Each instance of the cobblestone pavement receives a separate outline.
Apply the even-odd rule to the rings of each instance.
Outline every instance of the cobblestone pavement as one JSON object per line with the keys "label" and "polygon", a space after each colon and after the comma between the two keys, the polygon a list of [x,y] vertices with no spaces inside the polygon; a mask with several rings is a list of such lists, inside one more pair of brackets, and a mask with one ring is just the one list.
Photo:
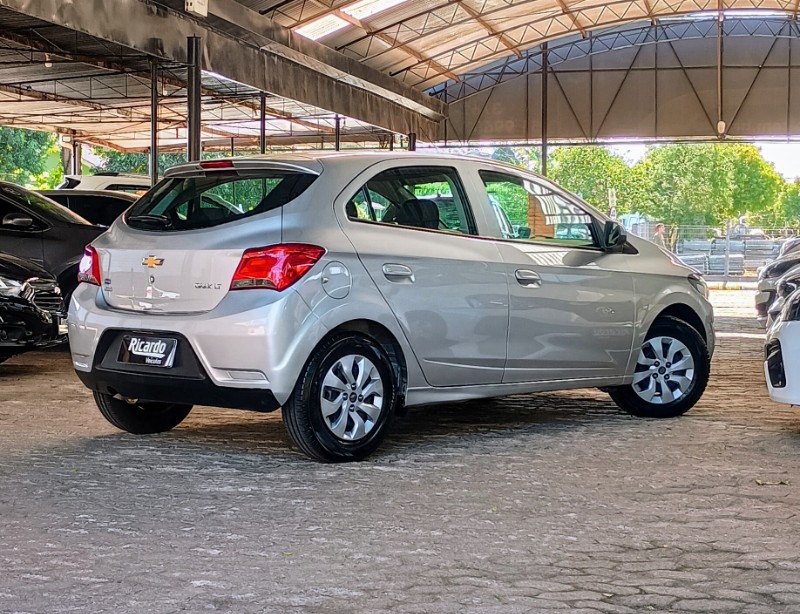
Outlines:
{"label": "cobblestone pavement", "polygon": [[800,410],[771,403],[765,391],[761,363],[761,334],[752,320],[752,292],[714,292],[721,331],[711,386],[697,407],[679,420],[653,421],[624,416],[598,390],[522,396],[506,400],[420,409],[395,424],[393,434],[375,457],[361,464],[332,466],[311,463],[289,447],[279,416],[200,408],[172,433],[141,438],[120,433],[104,422],[70,369],[67,354],[37,352],[0,367],[0,612],[312,612],[316,613],[419,612],[497,613],[534,612],[800,612]]}

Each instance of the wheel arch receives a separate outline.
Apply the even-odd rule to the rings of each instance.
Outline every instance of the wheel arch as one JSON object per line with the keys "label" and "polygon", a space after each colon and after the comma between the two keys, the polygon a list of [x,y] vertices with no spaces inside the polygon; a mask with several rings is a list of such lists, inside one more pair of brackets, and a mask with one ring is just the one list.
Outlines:
{"label": "wheel arch", "polygon": [[667,306],[657,314],[650,326],[656,323],[665,317],[670,316],[675,317],[685,322],[698,332],[707,345],[709,340],[706,329],[702,319],[696,311],[690,306],[685,303],[676,302]]}
{"label": "wheel arch", "polygon": [[368,337],[382,347],[389,357],[395,372],[396,380],[398,384],[399,407],[403,406],[408,383],[408,366],[402,346],[393,333],[383,325],[373,320],[365,319],[356,319],[341,323],[327,333],[315,346],[314,351],[331,337],[344,333],[356,333]]}

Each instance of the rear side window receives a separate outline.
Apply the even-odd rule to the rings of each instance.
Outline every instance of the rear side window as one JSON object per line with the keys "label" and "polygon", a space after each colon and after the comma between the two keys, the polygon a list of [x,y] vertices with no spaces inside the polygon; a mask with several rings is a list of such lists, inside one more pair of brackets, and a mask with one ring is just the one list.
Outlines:
{"label": "rear side window", "polygon": [[385,171],[377,175],[361,188],[346,206],[347,215],[351,219],[432,230],[446,231],[467,234],[475,234],[475,227],[457,171],[448,167],[401,167]]}
{"label": "rear side window", "polygon": [[220,225],[278,208],[290,202],[302,194],[316,179],[316,174],[291,171],[270,170],[258,172],[220,171],[184,178],[174,178],[164,180],[138,201],[128,212],[125,219],[129,226],[141,229],[163,231],[175,231],[199,229]]}

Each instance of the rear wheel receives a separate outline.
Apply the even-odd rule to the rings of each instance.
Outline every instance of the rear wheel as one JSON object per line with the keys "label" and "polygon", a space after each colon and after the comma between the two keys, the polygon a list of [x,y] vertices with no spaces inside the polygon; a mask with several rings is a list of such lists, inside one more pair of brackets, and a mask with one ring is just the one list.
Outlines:
{"label": "rear wheel", "polygon": [[94,392],[95,401],[101,413],[111,424],[120,429],[135,434],[150,434],[164,432],[170,430],[182,422],[189,414],[193,406],[191,405],[141,401],[137,399],[129,399],[116,395],[98,392]]}
{"label": "rear wheel", "polygon": [[669,418],[683,414],[694,406],[706,388],[710,371],[710,360],[707,346],[698,332],[683,320],[670,316],[665,316],[658,319],[651,328],[639,352],[631,384],[610,390],[609,394],[618,406],[629,413],[640,417]]}
{"label": "rear wheel", "polygon": [[380,345],[368,338],[357,335],[346,334],[328,339],[317,348],[305,367],[291,396],[282,409],[285,426],[293,442],[310,457],[323,462],[342,462],[362,460],[374,451],[383,440],[390,424],[397,397],[397,386],[392,365],[386,353]]}

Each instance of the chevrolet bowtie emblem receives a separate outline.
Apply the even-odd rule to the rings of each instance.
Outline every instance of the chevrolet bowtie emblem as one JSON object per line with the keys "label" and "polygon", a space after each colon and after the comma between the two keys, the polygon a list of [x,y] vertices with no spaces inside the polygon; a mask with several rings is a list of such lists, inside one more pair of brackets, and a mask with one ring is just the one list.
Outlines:
{"label": "chevrolet bowtie emblem", "polygon": [[163,264],[164,260],[163,258],[158,258],[154,256],[150,255],[142,260],[142,265],[150,268],[154,268]]}

